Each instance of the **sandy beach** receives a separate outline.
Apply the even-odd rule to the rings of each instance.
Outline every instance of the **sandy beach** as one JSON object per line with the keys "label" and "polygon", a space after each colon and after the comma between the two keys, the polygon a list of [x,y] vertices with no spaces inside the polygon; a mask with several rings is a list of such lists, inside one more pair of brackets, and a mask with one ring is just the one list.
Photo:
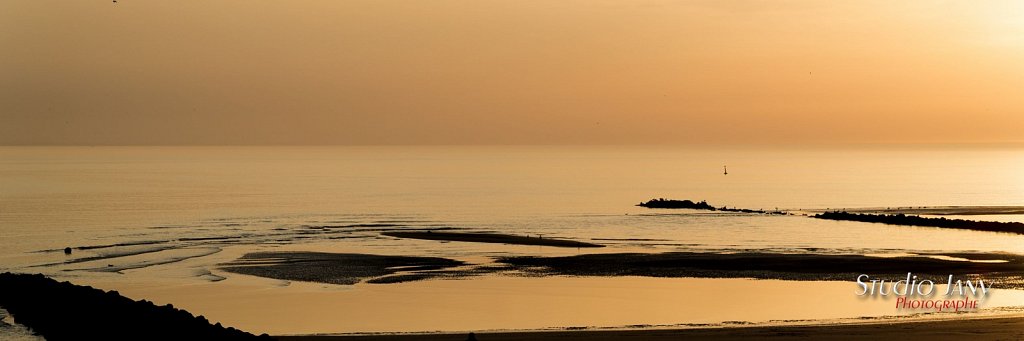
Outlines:
{"label": "sandy beach", "polygon": [[[551,331],[476,333],[477,340],[509,341],[528,340],[558,340],[562,341],[581,340],[755,340],[892,340],[959,340],[963,339],[980,340],[1024,340],[1024,316],[988,317],[914,321],[821,325],[740,327],[694,329],[603,330]],[[449,334],[332,336],[328,335],[278,336],[277,340],[310,341],[356,340],[361,341],[391,340],[414,341],[466,340],[467,333]]]}

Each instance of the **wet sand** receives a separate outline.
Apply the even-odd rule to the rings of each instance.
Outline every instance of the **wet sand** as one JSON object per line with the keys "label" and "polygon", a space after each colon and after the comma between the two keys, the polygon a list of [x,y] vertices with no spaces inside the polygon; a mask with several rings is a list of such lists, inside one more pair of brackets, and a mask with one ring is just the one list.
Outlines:
{"label": "wet sand", "polygon": [[349,285],[364,281],[371,283],[393,283],[433,278],[451,278],[482,274],[503,274],[545,276],[622,276],[720,278],[743,278],[818,281],[827,280],[852,281],[860,274],[901,278],[911,271],[916,275],[940,278],[950,275],[979,277],[1004,289],[1024,289],[1024,255],[1001,253],[963,253],[904,255],[890,257],[838,254],[729,253],[670,252],[662,253],[624,253],[590,254],[556,257],[516,256],[498,257],[493,263],[469,264],[456,260],[433,257],[389,256],[365,254],[302,252],[262,252],[248,254],[236,261],[224,265],[222,269],[231,272],[277,279]]}
{"label": "wet sand", "polygon": [[852,281],[860,274],[898,278],[906,275],[907,270],[923,276],[930,275],[941,279],[948,275],[960,275],[979,276],[989,281],[995,281],[1000,288],[1024,288],[1024,256],[998,253],[962,253],[884,257],[857,255],[744,253],[712,253],[671,252],[667,253],[592,254],[560,257],[502,257],[497,262],[511,265],[522,271],[532,272],[539,275],[679,277],[776,279],[787,280],[827,280]]}
{"label": "wet sand", "polygon": [[350,285],[365,281],[372,283],[391,283],[418,280],[441,276],[451,276],[452,274],[438,270],[464,265],[461,261],[435,257],[422,257],[337,253],[307,252],[260,252],[247,254],[236,261],[225,264],[220,269],[230,272],[276,279],[302,281],[344,285]]}
{"label": "wet sand", "polygon": [[[574,340],[747,340],[964,340],[1024,340],[1024,316],[1004,317],[967,318],[951,320],[936,320],[827,325],[739,327],[695,329],[603,330],[511,332],[477,333],[476,338],[482,341],[553,340],[567,341]],[[312,341],[352,340],[365,341],[387,340],[420,341],[447,340],[466,340],[467,333],[453,334],[330,336],[278,336],[277,340]]]}
{"label": "wet sand", "polygon": [[430,231],[426,232],[384,232],[382,235],[400,238],[406,238],[432,240],[470,242],[527,245],[582,248],[604,247],[603,245],[569,240],[549,238],[511,235],[491,233],[470,233],[448,232],[439,232]]}

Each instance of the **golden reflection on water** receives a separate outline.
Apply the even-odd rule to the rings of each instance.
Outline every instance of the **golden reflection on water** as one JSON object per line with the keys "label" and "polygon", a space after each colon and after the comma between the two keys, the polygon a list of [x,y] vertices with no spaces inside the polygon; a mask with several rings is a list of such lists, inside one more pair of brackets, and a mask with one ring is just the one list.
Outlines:
{"label": "golden reflection on water", "polygon": [[[585,327],[669,326],[683,324],[721,323],[730,321],[763,322],[786,320],[834,319],[864,316],[872,317],[910,314],[923,311],[896,310],[894,298],[868,298],[857,296],[855,282],[793,281],[733,279],[617,277],[553,277],[537,278],[490,276],[461,280],[437,280],[381,285],[332,286],[297,282],[284,286],[279,282],[238,275],[221,282],[178,286],[144,285],[122,288],[121,293],[131,297],[147,297],[160,304],[170,303],[224,324],[255,332],[276,334],[493,330]],[[995,290],[980,305],[986,308],[1020,305],[1024,300],[1024,291]]]}

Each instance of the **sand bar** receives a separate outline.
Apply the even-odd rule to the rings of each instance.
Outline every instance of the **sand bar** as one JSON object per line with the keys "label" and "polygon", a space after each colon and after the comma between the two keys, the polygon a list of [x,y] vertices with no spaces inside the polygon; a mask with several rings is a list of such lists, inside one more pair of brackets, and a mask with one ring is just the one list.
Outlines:
{"label": "sand bar", "polygon": [[471,233],[449,232],[436,232],[432,231],[422,232],[417,231],[415,232],[384,232],[382,235],[400,238],[406,238],[432,240],[488,243],[527,245],[582,248],[603,247],[603,245],[570,240],[550,238],[511,235],[492,233]]}
{"label": "sand bar", "polygon": [[451,273],[436,271],[443,269],[460,266],[465,263],[456,260],[434,257],[420,257],[341,253],[303,252],[258,252],[246,254],[236,261],[222,265],[221,269],[230,272],[283,280],[290,280],[345,285],[350,285],[364,281],[372,283],[391,283],[425,279],[437,276],[451,276]]}

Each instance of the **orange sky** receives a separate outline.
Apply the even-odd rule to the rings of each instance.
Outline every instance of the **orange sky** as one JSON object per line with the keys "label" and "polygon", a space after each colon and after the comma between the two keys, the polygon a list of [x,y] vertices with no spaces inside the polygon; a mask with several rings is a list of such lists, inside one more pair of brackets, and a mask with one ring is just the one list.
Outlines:
{"label": "orange sky", "polygon": [[678,144],[983,143],[1024,142],[1024,1],[439,1],[271,0],[195,1],[5,0],[0,7],[0,144]]}

